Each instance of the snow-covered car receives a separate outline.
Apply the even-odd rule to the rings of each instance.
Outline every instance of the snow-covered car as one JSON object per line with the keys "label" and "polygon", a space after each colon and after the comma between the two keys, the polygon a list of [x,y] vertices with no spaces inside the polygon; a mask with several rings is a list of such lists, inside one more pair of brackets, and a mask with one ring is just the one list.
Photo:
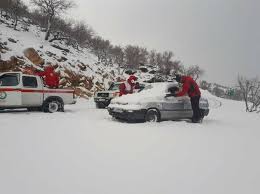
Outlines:
{"label": "snow-covered car", "polygon": [[74,90],[68,89],[52,89],[45,87],[42,78],[38,76],[24,74],[20,72],[8,72],[0,74],[0,110],[7,109],[13,109],[26,108],[30,111],[39,110],[52,113],[58,111],[64,111],[64,104],[76,104],[76,99],[75,95]]}
{"label": "snow-covered car", "polygon": [[[124,96],[113,99],[108,107],[108,111],[111,116],[117,119],[120,119],[128,121],[138,121],[157,122],[165,120],[191,119],[193,114],[191,106],[190,99],[188,96],[178,97],[165,97],[172,89],[178,87],[178,84],[175,82],[167,83],[155,83],[147,86],[144,90],[139,93]],[[201,96],[200,103],[200,107],[203,117],[209,115],[209,104],[207,99]]]}
{"label": "snow-covered car", "polygon": [[[124,82],[115,82],[111,84],[108,90],[102,91],[95,93],[94,98],[95,103],[97,108],[103,108],[107,107],[110,103],[112,99],[119,96],[119,86]],[[141,91],[145,86],[142,82],[140,85],[140,89],[137,90],[140,91]]]}

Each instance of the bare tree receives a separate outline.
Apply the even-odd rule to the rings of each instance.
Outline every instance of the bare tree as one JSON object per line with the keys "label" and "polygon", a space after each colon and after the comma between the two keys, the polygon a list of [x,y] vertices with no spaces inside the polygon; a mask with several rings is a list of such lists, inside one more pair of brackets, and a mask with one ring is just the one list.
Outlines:
{"label": "bare tree", "polygon": [[45,40],[48,40],[51,32],[52,25],[54,18],[58,16],[74,6],[74,4],[72,1],[66,0],[31,0],[32,4],[38,7],[42,13],[43,14],[46,16],[47,16],[48,21],[47,22],[46,31]]}
{"label": "bare tree", "polygon": [[172,51],[165,51],[161,54],[157,56],[160,56],[161,57],[160,60],[159,64],[160,72],[164,74],[165,75],[170,75],[171,70],[173,70],[173,59],[172,61],[173,56],[174,56]]}
{"label": "bare tree", "polygon": [[147,62],[148,56],[148,52],[146,48],[141,47],[137,46],[127,45],[124,50],[125,58],[125,62],[127,67],[131,69],[137,69],[140,64],[146,64]]}
{"label": "bare tree", "polygon": [[48,20],[46,16],[42,15],[40,11],[38,10],[32,10],[34,11],[30,12],[29,17],[32,23],[32,24],[40,26],[41,28],[45,28],[47,25],[47,20]]}
{"label": "bare tree", "polygon": [[105,40],[98,36],[96,37],[94,37],[91,41],[92,52],[98,57],[98,61],[102,62],[106,65],[112,64],[112,59],[109,51],[111,50],[112,46],[109,40]]}
{"label": "bare tree", "polygon": [[193,65],[195,66],[191,66],[186,70],[186,74],[192,77],[193,77],[193,78],[195,81],[199,79],[204,73],[204,69],[203,71],[198,65]]}
{"label": "bare tree", "polygon": [[148,61],[149,65],[154,66],[152,67],[157,67],[158,64],[157,63],[156,57],[157,53],[156,50],[151,50],[148,55]]}
{"label": "bare tree", "polygon": [[88,48],[90,48],[91,44],[91,41],[95,34],[94,30],[88,25],[83,22],[79,22],[74,25],[72,32],[72,36],[76,39],[80,46]]}
{"label": "bare tree", "polygon": [[241,76],[238,76],[238,83],[243,96],[243,100],[245,101],[246,109],[247,112],[253,112],[258,111],[258,109],[260,105],[260,80],[259,82],[258,78],[250,79],[245,78]]}
{"label": "bare tree", "polygon": [[[119,46],[115,46],[110,49],[110,53],[112,58],[112,62],[115,66],[116,64],[118,68],[118,73],[119,75],[123,73],[125,69],[124,56],[123,48]],[[122,68],[122,72],[121,70]]]}
{"label": "bare tree", "polygon": [[26,15],[27,11],[28,13],[27,6],[20,0],[13,0],[11,1],[10,2],[10,9],[11,17],[13,18],[14,22],[14,29],[16,29],[18,22],[21,17]]}
{"label": "bare tree", "polygon": [[4,13],[3,13],[4,11],[6,15],[8,8],[10,8],[11,0],[1,0],[0,3],[0,5],[1,17],[3,17]]}
{"label": "bare tree", "polygon": [[211,83],[206,82],[208,81],[203,80],[199,82],[201,83],[199,84],[201,89],[210,91],[211,89]]}

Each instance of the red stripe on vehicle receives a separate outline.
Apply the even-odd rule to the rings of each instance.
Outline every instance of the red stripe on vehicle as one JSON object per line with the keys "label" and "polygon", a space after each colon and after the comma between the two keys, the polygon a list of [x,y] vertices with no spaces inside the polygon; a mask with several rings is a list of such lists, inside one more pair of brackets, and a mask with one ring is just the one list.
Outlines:
{"label": "red stripe on vehicle", "polygon": [[19,92],[20,90],[20,89],[6,88],[0,88],[0,92],[4,92],[15,91]]}
{"label": "red stripe on vehicle", "polygon": [[5,88],[1,88],[0,91],[9,92],[15,91],[25,93],[74,93],[74,91],[72,90],[65,91],[51,90],[39,90],[25,89],[21,89]]}

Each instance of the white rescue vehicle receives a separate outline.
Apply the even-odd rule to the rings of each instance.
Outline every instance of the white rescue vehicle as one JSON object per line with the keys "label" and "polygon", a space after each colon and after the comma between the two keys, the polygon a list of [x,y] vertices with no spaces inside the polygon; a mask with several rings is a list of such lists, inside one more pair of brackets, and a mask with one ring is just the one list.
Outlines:
{"label": "white rescue vehicle", "polygon": [[59,111],[64,112],[64,105],[69,104],[76,104],[76,99],[75,95],[74,90],[68,89],[52,89],[45,87],[42,78],[38,76],[24,74],[20,72],[8,72],[0,74],[0,110],[9,109],[27,108],[30,111],[41,111],[53,113]]}

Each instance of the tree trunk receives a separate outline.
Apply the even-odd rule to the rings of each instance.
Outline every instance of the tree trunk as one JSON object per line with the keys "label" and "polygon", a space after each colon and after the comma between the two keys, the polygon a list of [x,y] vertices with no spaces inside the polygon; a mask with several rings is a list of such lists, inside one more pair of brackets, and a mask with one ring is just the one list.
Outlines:
{"label": "tree trunk", "polygon": [[18,19],[16,15],[15,17],[14,25],[14,29],[15,31],[18,23]]}
{"label": "tree trunk", "polygon": [[45,40],[48,40],[50,35],[52,22],[52,18],[51,16],[48,20],[48,23],[46,32],[45,36]]}

